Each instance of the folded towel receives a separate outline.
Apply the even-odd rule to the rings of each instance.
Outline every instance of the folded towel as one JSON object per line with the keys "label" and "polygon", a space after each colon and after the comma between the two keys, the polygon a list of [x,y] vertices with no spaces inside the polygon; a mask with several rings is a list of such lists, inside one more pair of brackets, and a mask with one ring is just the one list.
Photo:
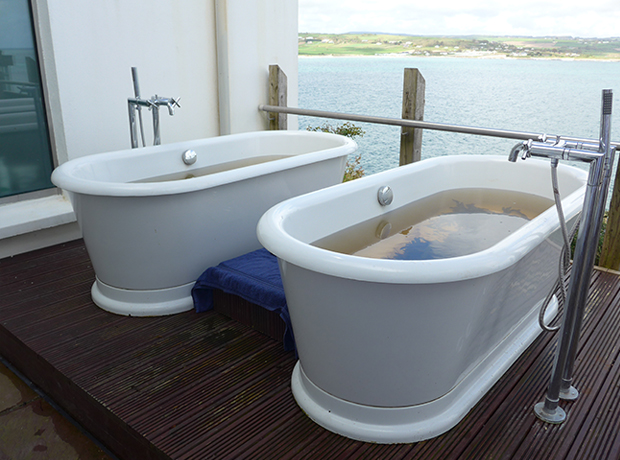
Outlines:
{"label": "folded towel", "polygon": [[271,311],[277,312],[286,325],[283,343],[285,350],[295,350],[295,344],[292,327],[278,265],[277,257],[272,254],[265,249],[260,249],[221,263],[215,267],[208,268],[198,279],[192,290],[192,295],[196,312],[201,312],[213,309],[213,289],[219,289],[227,293],[235,295]]}

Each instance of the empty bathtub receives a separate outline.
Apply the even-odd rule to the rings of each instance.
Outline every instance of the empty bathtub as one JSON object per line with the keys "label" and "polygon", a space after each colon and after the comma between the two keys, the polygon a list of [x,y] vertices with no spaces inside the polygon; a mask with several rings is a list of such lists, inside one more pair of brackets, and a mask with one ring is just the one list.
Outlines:
{"label": "empty bathtub", "polygon": [[[316,422],[329,430],[355,439],[382,443],[415,442],[438,435],[455,426],[539,334],[538,310],[557,277],[562,238],[553,198],[549,163],[537,160],[513,164],[505,157],[464,155],[431,159],[284,201],[271,209],[259,220],[258,235],[263,245],[278,257],[299,356],[292,378],[292,390],[299,405]],[[522,191],[546,201],[549,208],[496,241],[491,238],[490,247],[466,245],[464,253],[435,259],[399,260],[361,256],[321,246],[328,236],[343,234],[339,242],[345,249],[352,241],[381,240],[402,231],[400,211],[442,193],[475,189],[494,197]],[[582,208],[587,172],[563,165],[558,170],[563,207],[566,218],[574,220]],[[519,212],[507,201],[496,214],[503,216]],[[557,313],[557,300],[548,307],[547,322]],[[482,225],[472,231],[482,239],[487,238]],[[468,232],[467,228],[460,228],[458,236]]]}
{"label": "empty bathtub", "polygon": [[176,313],[193,308],[191,288],[199,275],[208,267],[259,248],[255,226],[264,211],[282,200],[341,182],[348,154],[357,148],[355,143],[343,136],[301,131],[247,133],[87,156],[67,162],[52,172],[52,182],[68,192],[96,275],[91,295],[98,306],[114,313],[137,316],[152,316]]}

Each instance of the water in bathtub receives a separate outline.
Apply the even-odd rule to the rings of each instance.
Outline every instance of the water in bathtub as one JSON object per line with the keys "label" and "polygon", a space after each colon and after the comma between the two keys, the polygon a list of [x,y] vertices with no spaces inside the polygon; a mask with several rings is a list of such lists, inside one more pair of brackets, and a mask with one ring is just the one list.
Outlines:
{"label": "water in bathtub", "polygon": [[458,189],[445,191],[429,196],[386,214],[341,231],[315,242],[315,246],[342,253],[365,257],[400,260],[423,260],[448,258],[468,255],[489,248],[553,205],[553,200],[531,194],[491,189]]}
{"label": "water in bathtub", "polygon": [[133,183],[146,183],[181,180],[190,179],[232,170],[264,163],[289,157],[292,155],[262,155],[260,156],[244,158],[236,160],[217,164],[191,170],[171,173],[155,177],[133,181]]}

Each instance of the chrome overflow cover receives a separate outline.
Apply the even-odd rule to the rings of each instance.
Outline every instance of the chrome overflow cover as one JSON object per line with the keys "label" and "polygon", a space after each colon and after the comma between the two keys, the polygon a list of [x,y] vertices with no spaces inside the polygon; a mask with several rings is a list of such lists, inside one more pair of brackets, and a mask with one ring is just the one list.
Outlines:
{"label": "chrome overflow cover", "polygon": [[392,226],[390,222],[384,220],[380,222],[375,231],[375,235],[378,239],[382,240],[385,239],[390,236],[392,228]]}
{"label": "chrome overflow cover", "polygon": [[185,164],[187,165],[191,165],[195,163],[197,159],[197,155],[195,151],[191,149],[187,149],[189,150],[184,151],[182,155],[182,159]]}
{"label": "chrome overflow cover", "polygon": [[392,203],[393,198],[393,194],[392,189],[388,186],[383,186],[378,189],[377,196],[378,201],[380,205],[385,206],[386,206]]}

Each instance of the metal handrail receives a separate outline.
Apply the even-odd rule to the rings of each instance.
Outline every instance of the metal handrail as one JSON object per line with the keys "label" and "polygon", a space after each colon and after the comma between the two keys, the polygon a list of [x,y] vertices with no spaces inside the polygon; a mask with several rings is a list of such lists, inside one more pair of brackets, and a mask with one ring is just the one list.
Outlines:
{"label": "metal handrail", "polygon": [[[562,139],[568,141],[598,143],[599,139],[594,139],[560,136],[541,133],[474,127],[441,123],[395,118],[370,116],[299,108],[284,106],[277,106],[260,104],[257,108],[262,111],[307,116],[354,121],[405,127],[435,130],[510,139],[523,140],[527,140],[532,139],[544,142],[554,139]],[[620,148],[620,142],[612,142],[611,145]]]}

